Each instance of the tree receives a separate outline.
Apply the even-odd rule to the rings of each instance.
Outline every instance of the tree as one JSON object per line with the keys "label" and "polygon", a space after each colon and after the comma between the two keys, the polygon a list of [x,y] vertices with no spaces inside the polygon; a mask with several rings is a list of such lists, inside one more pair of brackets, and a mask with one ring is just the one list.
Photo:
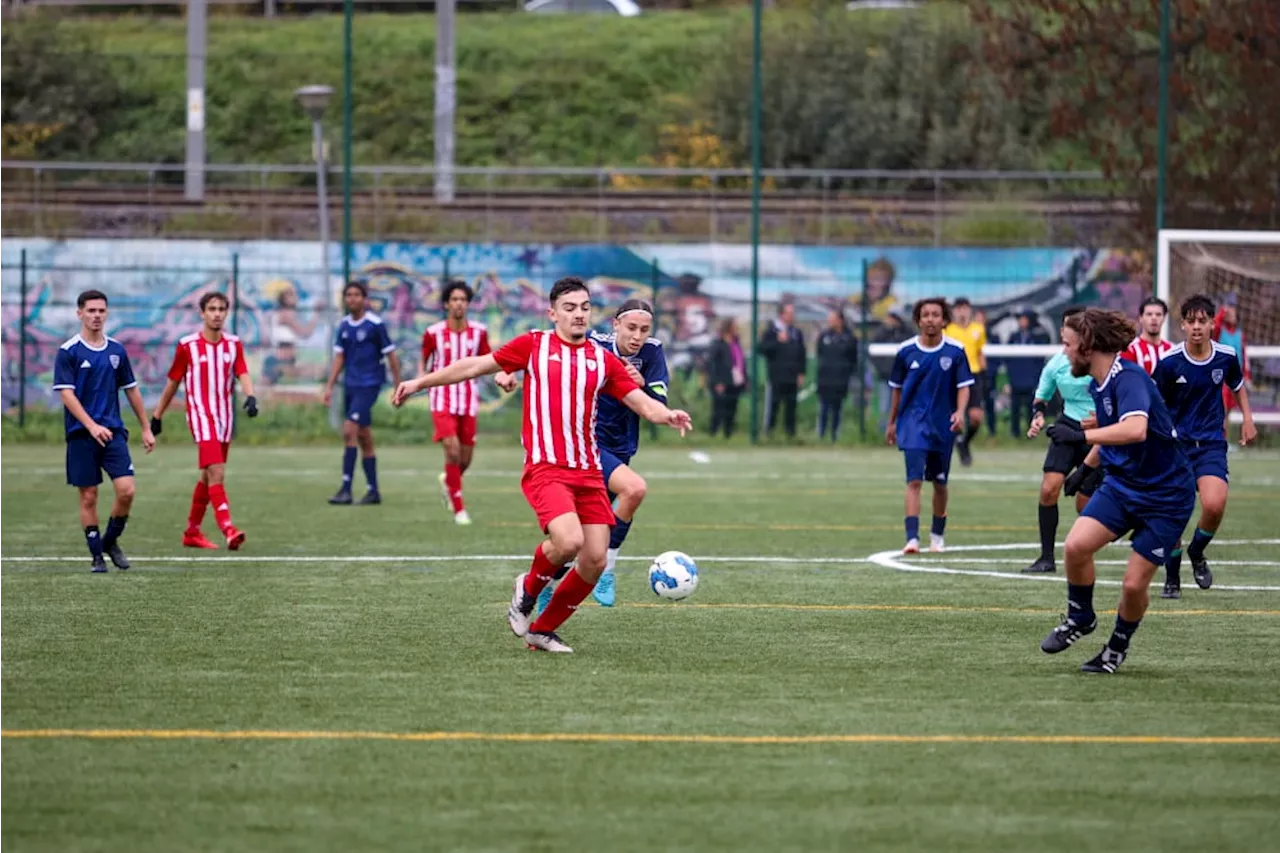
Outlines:
{"label": "tree", "polygon": [[[1279,227],[1280,221],[1280,4],[1275,0],[1171,0],[1170,99],[1165,227]],[[987,59],[1013,99],[1044,98],[1053,138],[1080,140],[1124,195],[1140,203],[1136,228],[1149,236],[1154,228],[1157,152],[1160,0],[976,0],[973,15],[983,32]]]}

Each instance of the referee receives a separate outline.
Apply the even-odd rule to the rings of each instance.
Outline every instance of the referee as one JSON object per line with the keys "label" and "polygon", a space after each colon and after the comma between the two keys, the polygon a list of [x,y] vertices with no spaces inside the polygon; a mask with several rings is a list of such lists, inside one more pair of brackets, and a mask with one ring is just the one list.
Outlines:
{"label": "referee", "polygon": [[[1034,439],[1044,428],[1047,405],[1057,391],[1063,401],[1063,413],[1058,422],[1077,429],[1090,428],[1095,425],[1094,403],[1089,391],[1090,376],[1077,377],[1072,375],[1070,362],[1065,353],[1059,352],[1050,359],[1041,372],[1032,407],[1033,416],[1027,436]],[[1043,474],[1039,496],[1038,515],[1041,549],[1039,558],[1021,572],[1031,574],[1056,572],[1054,549],[1059,518],[1058,499],[1068,474],[1083,464],[1090,447],[1084,444],[1068,445],[1051,441],[1043,465]],[[1090,470],[1091,478],[1076,492],[1076,510],[1081,511],[1097,485],[1098,475]],[[1081,307],[1068,307],[1062,319],[1085,310]]]}

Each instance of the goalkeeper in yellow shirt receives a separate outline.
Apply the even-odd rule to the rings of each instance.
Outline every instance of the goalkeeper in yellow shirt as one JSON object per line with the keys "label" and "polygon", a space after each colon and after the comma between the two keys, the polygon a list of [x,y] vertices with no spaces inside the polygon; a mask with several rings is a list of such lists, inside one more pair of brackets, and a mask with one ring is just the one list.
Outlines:
{"label": "goalkeeper in yellow shirt", "polygon": [[962,346],[966,354],[975,383],[970,390],[966,429],[957,439],[957,445],[962,465],[967,467],[972,464],[971,441],[981,426],[983,416],[982,401],[986,398],[987,381],[987,361],[983,351],[987,341],[985,325],[973,321],[973,310],[970,300],[961,296],[954,303],[952,311],[953,321],[944,329],[944,336],[952,339]]}

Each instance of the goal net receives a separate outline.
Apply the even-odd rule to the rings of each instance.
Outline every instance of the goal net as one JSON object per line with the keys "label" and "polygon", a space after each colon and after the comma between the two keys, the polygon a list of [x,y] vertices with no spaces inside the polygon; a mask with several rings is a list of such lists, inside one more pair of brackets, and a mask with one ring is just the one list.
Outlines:
{"label": "goal net", "polygon": [[[1243,337],[1251,401],[1258,424],[1280,425],[1280,232],[1165,230],[1159,234],[1157,265],[1157,294],[1171,306],[1167,334],[1172,341],[1182,341],[1178,310],[1182,301],[1193,294],[1204,293],[1218,306],[1218,326],[1234,316],[1238,331]],[[1227,323],[1224,342],[1233,343],[1231,326]],[[1239,411],[1233,413],[1233,419],[1239,421]]]}

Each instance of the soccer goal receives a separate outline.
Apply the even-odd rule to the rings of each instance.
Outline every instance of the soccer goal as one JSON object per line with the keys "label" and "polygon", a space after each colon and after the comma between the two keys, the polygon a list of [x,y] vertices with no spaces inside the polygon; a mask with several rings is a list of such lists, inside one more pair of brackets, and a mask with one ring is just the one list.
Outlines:
{"label": "soccer goal", "polygon": [[[1157,294],[1171,306],[1166,336],[1173,341],[1183,340],[1178,313],[1180,303],[1190,295],[1203,292],[1217,304],[1220,321],[1224,312],[1234,310],[1238,329],[1242,330],[1250,384],[1250,396],[1257,424],[1280,425],[1280,231],[1232,231],[1162,230],[1158,236],[1157,273]],[[1238,410],[1231,413],[1234,422],[1241,420]]]}

